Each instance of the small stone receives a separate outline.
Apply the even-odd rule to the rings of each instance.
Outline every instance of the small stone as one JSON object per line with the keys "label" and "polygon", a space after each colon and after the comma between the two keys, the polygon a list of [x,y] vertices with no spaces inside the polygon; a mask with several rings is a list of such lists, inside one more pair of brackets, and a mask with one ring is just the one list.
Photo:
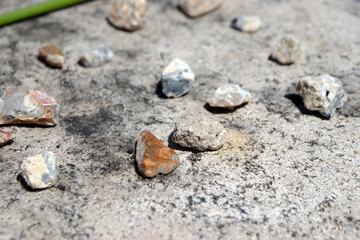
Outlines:
{"label": "small stone", "polygon": [[103,45],[102,45],[97,46],[97,47],[85,50],[82,53],[82,55],[79,61],[84,67],[98,67],[102,66],[108,62],[111,61],[114,55],[113,53],[107,46]]}
{"label": "small stone", "polygon": [[254,32],[258,31],[261,27],[262,24],[260,18],[256,16],[241,16],[233,20],[233,21],[231,26],[235,29],[245,32]]}
{"label": "small stone", "polygon": [[247,103],[251,100],[251,96],[249,92],[242,89],[239,85],[233,84],[227,84],[218,88],[212,98],[212,99],[208,101],[208,103],[211,107],[232,108],[239,106],[245,103]]}
{"label": "small stone", "polygon": [[179,6],[182,11],[189,17],[191,18],[195,18],[204,15],[217,9],[221,6],[222,1],[220,0],[180,0],[179,2]]}
{"label": "small stone", "polygon": [[15,139],[15,134],[11,132],[7,132],[2,130],[0,130],[0,146],[2,146],[7,144],[11,142]]}
{"label": "small stone", "polygon": [[52,126],[56,125],[57,115],[59,111],[59,107],[54,99],[46,94],[39,91],[31,90],[24,88],[13,88],[7,90],[4,95],[0,100],[0,124],[14,124],[19,123],[34,124],[41,125]]}
{"label": "small stone", "polygon": [[163,94],[168,97],[179,97],[189,92],[190,89],[195,79],[195,75],[190,68],[187,63],[179,59],[174,59],[165,69],[162,74],[162,86]]}
{"label": "small stone", "polygon": [[179,162],[179,158],[175,151],[164,145],[162,141],[157,138],[149,132],[143,131],[139,136],[137,141],[136,150],[136,159],[139,172],[142,176],[150,178],[155,176],[159,174],[168,174],[172,172],[177,166]]}
{"label": "small stone", "polygon": [[277,45],[274,49],[271,55],[271,59],[279,63],[279,64],[288,65],[295,63],[299,58],[301,54],[301,46],[299,41],[293,37],[289,36],[283,36]]}
{"label": "small stone", "polygon": [[122,0],[112,5],[110,11],[110,15],[109,20],[111,24],[117,28],[129,31],[134,31],[140,29],[144,25],[145,19],[146,4],[147,4],[146,0]]}
{"label": "small stone", "polygon": [[21,167],[21,173],[25,180],[28,186],[34,189],[42,189],[51,187],[55,185],[58,179],[58,164],[56,159],[54,153],[49,151],[35,156],[29,157],[24,161],[22,162]]}
{"label": "small stone", "polygon": [[184,147],[196,149],[200,151],[211,150],[218,150],[223,146],[227,139],[228,134],[227,130],[223,127],[221,123],[215,121],[200,119],[195,119],[193,120],[183,120],[177,123],[174,132],[172,140],[176,143]]}
{"label": "small stone", "polygon": [[347,96],[339,79],[336,78],[329,75],[322,75],[317,77],[312,76],[308,76],[298,80],[295,84],[300,96],[303,98],[304,104],[307,109],[313,111],[319,111],[323,116],[327,118],[331,118],[335,113],[336,109],[340,108],[344,105],[347,100]]}
{"label": "small stone", "polygon": [[65,56],[60,49],[59,49],[54,45],[46,45],[48,46],[44,46],[39,49],[39,57],[44,60],[47,64],[53,67],[60,68],[62,68],[65,61]]}

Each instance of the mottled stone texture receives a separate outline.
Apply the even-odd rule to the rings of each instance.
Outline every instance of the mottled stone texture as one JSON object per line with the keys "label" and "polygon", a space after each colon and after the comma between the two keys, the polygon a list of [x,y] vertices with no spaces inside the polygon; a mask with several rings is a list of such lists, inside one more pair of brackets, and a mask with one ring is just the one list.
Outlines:
{"label": "mottled stone texture", "polygon": [[233,108],[249,102],[251,100],[251,96],[249,92],[242,89],[239,85],[233,84],[225,84],[217,89],[210,100],[208,100],[208,104],[213,107],[229,108]]}
{"label": "mottled stone texture", "polygon": [[15,135],[14,133],[1,130],[0,131],[0,146],[6,145],[7,144],[11,142],[15,139]]}
{"label": "mottled stone texture", "polygon": [[110,15],[109,20],[113,26],[122,29],[129,31],[134,31],[140,29],[144,25],[145,19],[146,4],[146,0],[120,0],[112,5],[110,11]]}
{"label": "mottled stone texture", "polygon": [[301,56],[301,45],[299,40],[292,36],[283,36],[274,48],[271,55],[271,59],[282,65],[289,65],[295,63]]}
{"label": "mottled stone texture", "polygon": [[60,68],[62,68],[65,61],[65,56],[59,48],[54,45],[48,45],[41,47],[39,50],[39,57],[44,60],[47,64],[53,67]]}
{"label": "mottled stone texture", "polygon": [[180,8],[187,16],[191,18],[195,18],[206,14],[215,10],[221,6],[222,2],[221,0],[179,0],[179,6]]}
{"label": "mottled stone texture", "polygon": [[106,46],[102,44],[96,47],[89,49],[83,51],[82,53],[79,61],[82,66],[91,68],[92,67],[99,67],[111,61],[114,55],[112,51]]}

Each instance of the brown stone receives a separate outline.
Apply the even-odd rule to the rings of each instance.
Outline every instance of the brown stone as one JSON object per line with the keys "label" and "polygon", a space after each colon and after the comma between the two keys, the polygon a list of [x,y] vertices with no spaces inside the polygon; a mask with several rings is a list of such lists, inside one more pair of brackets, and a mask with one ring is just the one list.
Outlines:
{"label": "brown stone", "polygon": [[60,68],[62,68],[65,61],[65,56],[60,49],[59,49],[54,45],[48,45],[41,47],[39,50],[39,57],[44,60],[47,64],[53,67]]}
{"label": "brown stone", "polygon": [[175,151],[164,145],[162,141],[157,138],[149,132],[143,131],[138,138],[136,148],[136,159],[139,172],[142,176],[150,178],[155,176],[159,174],[168,174],[172,172],[177,166],[179,162],[179,158]]}
{"label": "brown stone", "polygon": [[11,132],[7,132],[2,130],[0,130],[0,146],[2,146],[7,144],[11,142],[15,139],[15,134]]}
{"label": "brown stone", "polygon": [[217,9],[221,6],[222,1],[220,0],[180,0],[179,3],[179,7],[188,17],[193,18],[201,16],[213,11]]}

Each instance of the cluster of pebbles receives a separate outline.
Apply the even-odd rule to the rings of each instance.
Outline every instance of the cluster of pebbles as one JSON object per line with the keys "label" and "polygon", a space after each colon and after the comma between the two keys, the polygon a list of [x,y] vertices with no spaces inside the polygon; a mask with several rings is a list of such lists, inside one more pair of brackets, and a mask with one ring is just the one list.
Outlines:
{"label": "cluster of pebbles", "polygon": [[[53,98],[42,92],[23,88],[15,88],[7,90],[0,100],[0,125],[12,124],[29,124],[51,126],[56,126],[59,106]],[[334,116],[337,109],[342,107],[348,99],[339,78],[328,75],[309,76],[298,79],[294,84],[307,109],[313,111],[317,111],[326,118],[330,118]],[[175,124],[171,139],[175,143],[185,148],[197,151],[217,151],[227,142],[228,132],[221,123],[212,120],[196,118],[182,120]],[[175,170],[181,160],[174,150],[168,147],[159,139],[150,132],[142,131],[136,141],[136,168],[143,177],[151,178],[161,174],[168,174]],[[58,163],[53,152],[45,152],[38,155],[29,157],[23,161],[20,168],[22,175],[28,186],[34,189],[42,189],[54,186],[58,178]],[[195,75],[188,64],[184,61],[176,58],[162,72],[161,82],[163,94],[169,98],[178,98],[187,94],[191,89],[195,81]],[[145,24],[146,0],[123,0],[111,5],[108,21],[116,28],[131,32],[139,29]],[[229,83],[217,88],[207,102],[210,107],[219,108],[234,109],[250,102],[251,94],[236,84]],[[301,56],[301,42],[292,36],[283,36],[273,49],[270,58],[279,64],[284,65],[295,64]],[[99,67],[112,60],[114,54],[105,44],[82,51],[78,63],[86,68]],[[211,12],[221,7],[222,0],[179,0],[178,4],[179,8],[188,17],[195,18]],[[55,45],[47,45],[39,48],[39,57],[48,65],[55,68],[63,68],[67,56]],[[232,21],[231,27],[242,32],[253,33],[261,29],[262,21],[256,16],[240,16]],[[11,143],[15,138],[15,133],[0,130],[0,146]]]}

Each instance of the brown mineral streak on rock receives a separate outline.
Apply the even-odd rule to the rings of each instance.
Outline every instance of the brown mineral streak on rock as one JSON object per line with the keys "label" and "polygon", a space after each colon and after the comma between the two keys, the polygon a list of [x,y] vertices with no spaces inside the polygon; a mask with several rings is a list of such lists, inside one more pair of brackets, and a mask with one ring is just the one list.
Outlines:
{"label": "brown mineral streak on rock", "polygon": [[13,141],[15,137],[15,134],[11,132],[7,132],[2,130],[0,130],[0,146],[2,146]]}
{"label": "brown mineral streak on rock", "polygon": [[63,64],[65,60],[65,56],[60,49],[59,49],[54,45],[46,45],[48,46],[44,46],[39,49],[39,57],[43,59],[50,65],[54,67],[61,68],[62,68]]}

